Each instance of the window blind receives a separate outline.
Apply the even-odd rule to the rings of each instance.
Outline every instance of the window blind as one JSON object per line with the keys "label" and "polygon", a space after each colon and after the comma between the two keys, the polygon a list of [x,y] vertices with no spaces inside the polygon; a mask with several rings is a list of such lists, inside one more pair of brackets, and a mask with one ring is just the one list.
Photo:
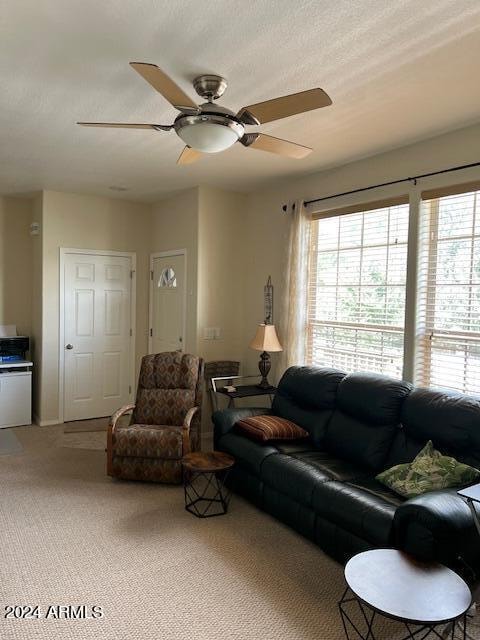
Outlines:
{"label": "window blind", "polygon": [[[423,200],[420,219],[416,350],[415,365],[415,382],[423,386],[431,386],[456,390],[469,394],[480,394],[480,190],[448,195]],[[421,195],[428,198],[429,191]]]}
{"label": "window blind", "polygon": [[334,215],[323,214],[312,220],[308,274],[307,339],[306,358],[308,363],[353,371],[364,370],[402,377],[409,207],[395,199],[389,206],[349,213],[337,209]]}

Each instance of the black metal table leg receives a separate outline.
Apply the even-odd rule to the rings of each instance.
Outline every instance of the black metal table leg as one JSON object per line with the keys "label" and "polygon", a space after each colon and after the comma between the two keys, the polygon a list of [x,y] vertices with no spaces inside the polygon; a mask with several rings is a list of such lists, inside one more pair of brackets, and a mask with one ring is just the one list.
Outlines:
{"label": "black metal table leg", "polygon": [[[185,509],[197,517],[202,518],[213,517],[227,513],[230,494],[225,485],[225,480],[228,474],[228,470],[221,472],[214,472],[192,471],[185,475],[184,482]],[[213,510],[214,505],[217,505],[217,510]]]}
{"label": "black metal table leg", "polygon": [[[378,615],[384,615],[378,613],[363,602],[347,587],[344,592],[341,599],[338,603],[339,611],[346,639],[349,640],[355,640],[351,633],[352,630],[360,640],[375,640],[375,637],[373,628],[375,620]],[[407,620],[402,621],[407,633],[401,640],[426,640],[427,637],[437,638],[440,640],[446,640],[445,629],[451,640],[455,640],[455,632],[458,626],[463,627],[462,632],[462,636],[463,640],[468,640],[467,627],[467,615],[466,613],[459,619],[453,620],[448,627],[443,629],[443,634],[436,629],[444,625],[434,625],[426,624],[420,625]],[[351,613],[346,610],[346,605],[353,603],[357,605],[366,626],[366,632],[362,633],[360,626],[352,617]]]}

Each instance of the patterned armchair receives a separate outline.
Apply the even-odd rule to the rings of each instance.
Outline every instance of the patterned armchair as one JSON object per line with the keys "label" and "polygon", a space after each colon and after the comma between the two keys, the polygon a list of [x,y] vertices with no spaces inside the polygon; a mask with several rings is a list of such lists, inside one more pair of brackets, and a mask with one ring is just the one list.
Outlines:
{"label": "patterned armchair", "polygon": [[[142,360],[136,399],[136,403],[124,406],[113,415],[109,424],[107,447],[107,472],[110,476],[125,479],[169,483],[180,483],[182,479],[181,459],[187,452],[200,450],[200,427],[201,389],[203,370],[203,359],[177,351],[145,356]],[[130,425],[118,425],[119,418],[133,409]]]}

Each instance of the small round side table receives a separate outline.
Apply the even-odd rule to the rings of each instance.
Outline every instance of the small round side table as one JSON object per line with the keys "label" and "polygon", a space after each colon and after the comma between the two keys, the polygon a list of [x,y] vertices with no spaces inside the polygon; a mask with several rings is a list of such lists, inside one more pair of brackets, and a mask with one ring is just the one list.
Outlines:
{"label": "small round side table", "polygon": [[[466,638],[466,613],[470,606],[472,598],[470,590],[462,578],[445,566],[437,563],[423,563],[402,552],[391,549],[377,549],[357,554],[345,566],[345,578],[347,587],[339,603],[339,607],[346,638],[350,638],[349,631],[353,631],[356,635],[364,640],[375,640],[373,627],[376,617],[380,615],[403,623],[407,633],[401,640],[432,637],[441,639],[445,637],[435,628],[450,622],[448,638],[454,639],[458,620],[462,620],[461,637]],[[357,607],[360,613],[361,625],[352,616],[352,607]],[[365,634],[361,632],[360,626],[366,626]]]}
{"label": "small round side table", "polygon": [[234,465],[235,461],[233,457],[223,452],[215,451],[211,452],[195,452],[185,455],[182,459],[184,483],[185,509],[197,517],[202,518],[211,517],[227,513],[230,494],[225,485],[225,481],[229,471]]}

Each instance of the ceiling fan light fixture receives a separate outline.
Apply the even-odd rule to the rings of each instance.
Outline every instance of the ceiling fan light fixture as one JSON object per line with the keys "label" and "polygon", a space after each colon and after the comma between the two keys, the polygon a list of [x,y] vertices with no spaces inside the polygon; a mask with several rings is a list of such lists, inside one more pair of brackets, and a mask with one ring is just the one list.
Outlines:
{"label": "ceiling fan light fixture", "polygon": [[184,116],[176,121],[175,126],[178,135],[185,143],[188,146],[204,153],[215,153],[223,151],[232,146],[243,136],[244,128],[242,124],[231,119],[220,116]]}

